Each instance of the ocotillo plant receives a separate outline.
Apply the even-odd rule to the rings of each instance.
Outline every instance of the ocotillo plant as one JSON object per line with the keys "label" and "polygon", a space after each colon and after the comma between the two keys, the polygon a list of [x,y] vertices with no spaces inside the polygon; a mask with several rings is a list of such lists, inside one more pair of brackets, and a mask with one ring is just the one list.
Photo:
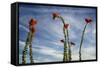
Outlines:
{"label": "ocotillo plant", "polygon": [[30,58],[30,63],[34,63],[33,59],[32,50],[32,41],[35,31],[35,27],[34,27],[37,23],[38,22],[34,19],[31,19],[29,23],[29,30],[28,35],[26,40],[26,44],[23,51],[22,60],[22,64],[26,64],[26,58],[28,46],[29,46],[30,50],[29,48],[30,54],[29,52]]}
{"label": "ocotillo plant", "polygon": [[65,22],[62,16],[59,15],[59,13],[54,13],[52,14],[53,16],[54,21],[56,18],[62,19],[61,20],[63,24],[63,28],[64,38],[65,42],[64,40],[64,49],[63,62],[69,61],[68,54],[68,48],[69,44],[68,46],[68,40],[67,35],[68,37],[67,33],[68,35],[68,28],[69,24],[65,24]]}
{"label": "ocotillo plant", "polygon": [[[68,27],[69,23],[68,25],[66,24],[65,23],[64,28],[67,28],[66,32],[67,30],[67,37],[68,49],[68,61],[71,61],[72,60],[71,55],[71,44],[72,46],[74,43],[73,42],[69,42],[69,34]],[[73,44],[72,44],[72,43],[73,43]]]}
{"label": "ocotillo plant", "polygon": [[85,31],[88,23],[89,25],[92,21],[92,19],[88,18],[85,19],[86,24],[85,25],[82,33],[80,45],[79,52],[79,61],[81,61],[82,60],[81,51],[84,38]]}
{"label": "ocotillo plant", "polygon": [[[72,59],[71,55],[72,55],[71,51],[71,47],[75,45],[75,43],[71,42],[69,42],[70,47],[68,51],[69,53],[69,61],[73,60]],[[63,39],[61,40],[59,41],[63,43],[64,43],[64,39]]]}
{"label": "ocotillo plant", "polygon": [[68,58],[70,62],[72,58],[71,57],[71,46],[69,40],[69,33],[67,28],[67,35],[68,47]]}
{"label": "ocotillo plant", "polygon": [[68,61],[71,61],[71,46],[69,40],[69,33],[68,28],[69,24],[64,24],[64,28],[68,29],[66,30],[67,32],[66,31],[67,35],[66,33],[67,37],[67,41],[68,47],[67,48],[68,52],[68,56],[66,57],[68,57]]}

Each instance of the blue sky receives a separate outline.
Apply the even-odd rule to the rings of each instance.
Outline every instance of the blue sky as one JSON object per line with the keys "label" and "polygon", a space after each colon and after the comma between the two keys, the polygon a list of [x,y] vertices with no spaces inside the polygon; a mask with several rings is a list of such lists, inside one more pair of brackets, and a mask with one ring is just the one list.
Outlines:
{"label": "blue sky", "polygon": [[[93,8],[89,8],[67,7],[50,6],[32,5],[23,5],[23,4],[19,6],[19,63],[22,63],[22,50],[24,49],[25,43],[27,37],[28,31],[29,33],[28,25],[29,21],[31,18],[35,18],[37,21],[37,25],[34,27],[36,28],[35,37],[34,36],[32,45],[33,49],[33,55],[35,63],[49,62],[53,62],[62,61],[63,57],[63,44],[59,41],[64,38],[62,29],[63,25],[60,19],[53,20],[52,17],[52,13],[54,12],[58,12],[64,18],[66,23],[70,24],[69,27],[70,42],[71,41],[73,41],[76,45],[72,47],[71,46],[72,52],[72,61],[78,60],[78,53],[80,41],[80,39],[82,32],[84,25],[85,27],[85,23],[84,19],[90,17],[92,18],[93,22],[87,26],[85,34],[84,42],[83,43],[82,54],[82,58],[83,60],[92,59],[96,59],[96,55],[95,57],[96,51],[96,43],[95,38],[96,32],[95,28],[96,24],[96,18],[95,20],[96,14],[96,10]],[[29,55],[27,55],[27,63],[30,63],[29,59]]]}

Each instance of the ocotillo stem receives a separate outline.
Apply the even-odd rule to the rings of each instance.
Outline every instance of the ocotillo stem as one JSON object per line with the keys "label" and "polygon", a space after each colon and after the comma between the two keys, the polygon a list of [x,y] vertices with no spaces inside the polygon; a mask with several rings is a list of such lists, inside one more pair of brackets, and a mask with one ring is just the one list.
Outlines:
{"label": "ocotillo stem", "polygon": [[64,54],[63,61],[65,62],[68,60],[67,57],[68,59],[67,54],[67,48],[66,37],[66,33],[64,28],[63,26],[64,38],[65,38],[64,45]]}
{"label": "ocotillo stem", "polygon": [[[64,26],[63,27],[63,31],[65,40],[64,43],[64,55],[63,60],[64,62],[68,61],[68,56],[67,52],[68,48],[67,50],[68,46],[67,48],[67,41],[66,43],[67,39],[66,36],[67,38],[66,34],[67,34],[65,29]],[[64,20],[60,15],[59,17],[62,21],[63,25],[64,25],[65,24]]]}
{"label": "ocotillo stem", "polygon": [[79,51],[79,59],[81,62],[82,58],[81,53],[82,45],[84,37],[84,35],[87,24],[86,24],[83,30],[81,39]]}
{"label": "ocotillo stem", "polygon": [[26,58],[27,50],[29,42],[30,31],[29,33],[28,31],[28,34],[25,47],[24,48],[22,58],[22,64],[26,64]]}
{"label": "ocotillo stem", "polygon": [[69,33],[67,28],[67,35],[68,47],[69,48],[68,51],[68,56],[70,62],[72,58],[71,57],[71,47],[69,41]]}
{"label": "ocotillo stem", "polygon": [[30,54],[29,52],[30,56],[30,63],[31,63],[35,62],[33,61],[33,57],[32,53],[33,55],[32,50],[32,43],[33,33],[31,33],[30,42],[29,49],[30,47]]}

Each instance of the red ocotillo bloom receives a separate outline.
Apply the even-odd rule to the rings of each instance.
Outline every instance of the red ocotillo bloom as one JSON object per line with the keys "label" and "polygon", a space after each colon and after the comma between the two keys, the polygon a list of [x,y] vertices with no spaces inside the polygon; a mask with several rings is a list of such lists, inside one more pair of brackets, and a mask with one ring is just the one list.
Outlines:
{"label": "red ocotillo bloom", "polygon": [[34,27],[37,23],[38,22],[34,19],[31,19],[29,23],[29,29],[33,34],[35,31],[35,27]]}
{"label": "red ocotillo bloom", "polygon": [[73,42],[69,42],[70,44],[74,46],[76,44]]}
{"label": "red ocotillo bloom", "polygon": [[82,50],[82,46],[84,38],[85,31],[87,26],[87,24],[92,22],[92,19],[90,18],[85,18],[85,21],[86,23],[82,32],[81,41],[80,41],[79,54],[79,59],[81,62],[82,58],[81,54]]}
{"label": "red ocotillo bloom", "polygon": [[[63,61],[65,62],[69,60],[67,52],[67,50],[65,50],[69,48],[66,46],[70,46],[66,44],[69,42],[67,42],[68,40],[67,41],[68,36],[68,32],[67,27],[68,29],[68,24],[65,24],[65,22],[63,18],[59,13],[56,12],[52,13],[52,15],[54,20],[57,18],[61,20],[63,25],[63,29],[62,27],[64,35],[64,40],[60,40],[63,44],[64,42],[64,48]],[[67,30],[67,31],[66,32],[66,30]]]}
{"label": "red ocotillo bloom", "polygon": [[36,20],[32,18],[29,22],[29,26],[34,26],[38,23],[37,22]]}
{"label": "red ocotillo bloom", "polygon": [[64,28],[67,29],[69,25],[70,24],[64,24]]}
{"label": "red ocotillo bloom", "polygon": [[64,43],[64,42],[63,38],[62,40],[59,41],[63,43]]}
{"label": "red ocotillo bloom", "polygon": [[85,21],[87,24],[92,22],[92,19],[90,18],[86,18]]}
{"label": "red ocotillo bloom", "polygon": [[[72,47],[72,45],[75,46],[75,43],[73,42],[69,42]],[[63,39],[61,40],[59,41],[63,43],[64,43],[64,39]]]}
{"label": "red ocotillo bloom", "polygon": [[34,63],[33,59],[32,50],[32,39],[34,36],[35,30],[35,26],[37,23],[37,22],[33,17],[31,20],[30,18],[29,25],[29,29],[28,36],[27,37],[25,46],[23,51],[22,60],[22,64],[26,64],[26,58],[28,46],[29,46],[30,54],[29,52],[30,58],[30,63]]}
{"label": "red ocotillo bloom", "polygon": [[32,26],[31,27],[30,25],[29,30],[33,33],[36,31],[34,27]]}
{"label": "red ocotillo bloom", "polygon": [[59,13],[55,12],[56,13],[52,13],[53,19],[56,19],[54,18],[59,17]]}

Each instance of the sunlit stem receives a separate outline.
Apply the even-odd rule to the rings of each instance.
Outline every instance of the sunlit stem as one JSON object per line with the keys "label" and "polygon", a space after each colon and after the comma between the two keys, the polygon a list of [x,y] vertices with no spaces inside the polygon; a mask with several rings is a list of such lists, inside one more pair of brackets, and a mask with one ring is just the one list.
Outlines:
{"label": "sunlit stem", "polygon": [[32,42],[33,34],[30,30],[30,32],[28,32],[28,34],[25,47],[24,48],[22,58],[22,64],[26,64],[26,58],[28,46],[29,46],[30,50],[30,54],[29,52],[30,58],[30,63],[34,63],[33,62],[32,49]]}
{"label": "sunlit stem", "polygon": [[70,62],[72,58],[71,57],[71,46],[69,42],[69,32],[67,28],[67,35],[68,47],[68,54],[69,60]]}
{"label": "sunlit stem", "polygon": [[30,49],[30,54],[29,52],[30,58],[30,63],[31,63],[35,62],[33,60],[33,56],[32,47],[32,43],[33,35],[34,35],[31,31],[30,43],[29,47]]}
{"label": "sunlit stem", "polygon": [[81,51],[84,38],[84,34],[86,29],[87,23],[84,28],[82,33],[80,45],[79,52],[79,59],[81,62],[82,58],[81,53],[82,49]]}
{"label": "sunlit stem", "polygon": [[[67,40],[68,42],[67,37],[66,29],[63,27],[64,39],[65,40],[64,43],[64,50],[63,61],[65,62],[69,60],[68,57],[68,50],[67,52],[68,49]],[[57,17],[60,18],[62,20],[63,26],[65,24],[64,20],[61,16]]]}
{"label": "sunlit stem", "polygon": [[26,58],[28,46],[29,42],[30,32],[28,32],[28,34],[25,47],[24,48],[22,58],[22,64],[26,64]]}

